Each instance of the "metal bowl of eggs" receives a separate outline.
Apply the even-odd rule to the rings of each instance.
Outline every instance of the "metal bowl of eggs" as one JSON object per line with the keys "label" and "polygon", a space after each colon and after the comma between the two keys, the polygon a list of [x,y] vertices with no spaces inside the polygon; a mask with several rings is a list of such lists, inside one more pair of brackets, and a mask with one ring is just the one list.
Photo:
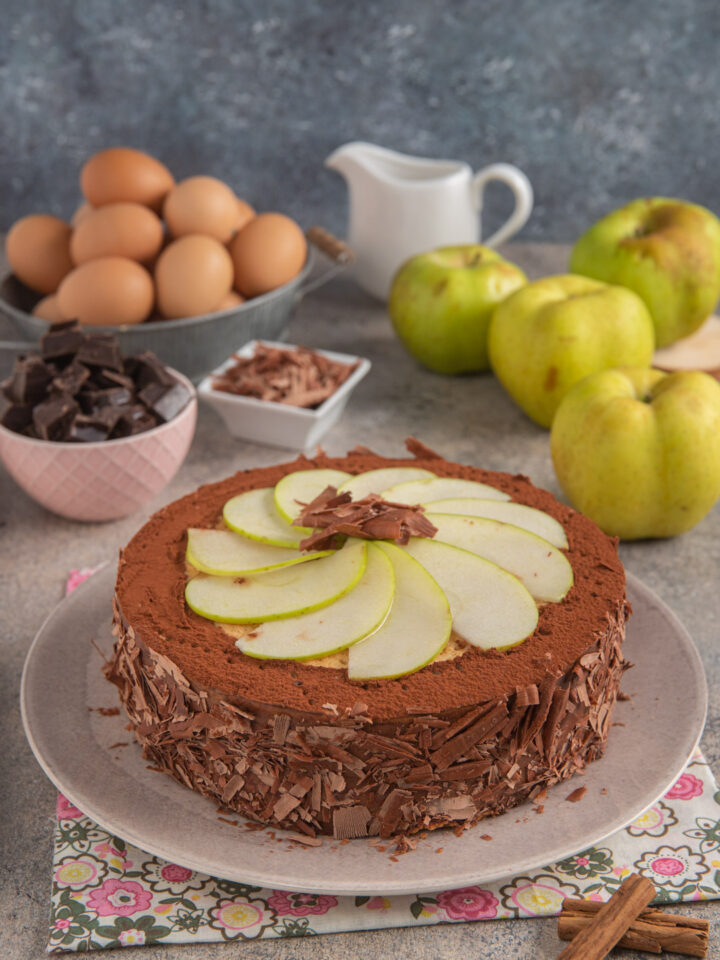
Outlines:
{"label": "metal bowl of eggs", "polygon": [[[69,223],[49,215],[37,214],[22,218],[8,232],[5,251],[11,269],[0,281],[0,316],[9,319],[25,342],[0,342],[6,355],[32,348],[53,322],[76,318],[88,330],[115,334],[125,355],[150,350],[164,362],[196,382],[221,363],[238,343],[253,339],[283,340],[293,307],[309,289],[319,286],[352,260],[351,250],[318,226],[304,233],[294,221],[280,213],[257,213],[220,180],[199,175],[176,183],[168,169],[149,155],[127,148],[113,148],[92,156],[81,171],[80,184],[86,200]],[[314,271],[318,251],[328,260],[325,271]]]}

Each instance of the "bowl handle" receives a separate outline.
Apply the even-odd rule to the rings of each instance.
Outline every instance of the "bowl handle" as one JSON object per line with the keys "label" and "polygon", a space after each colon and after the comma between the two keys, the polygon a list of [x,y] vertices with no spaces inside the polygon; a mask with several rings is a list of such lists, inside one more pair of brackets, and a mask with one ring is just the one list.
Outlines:
{"label": "bowl handle", "polygon": [[297,292],[296,299],[300,300],[309,292],[318,288],[326,283],[341,272],[354,261],[355,257],[354,253],[348,245],[320,226],[313,226],[306,231],[306,237],[309,243],[331,261],[330,266],[317,275],[309,279]]}

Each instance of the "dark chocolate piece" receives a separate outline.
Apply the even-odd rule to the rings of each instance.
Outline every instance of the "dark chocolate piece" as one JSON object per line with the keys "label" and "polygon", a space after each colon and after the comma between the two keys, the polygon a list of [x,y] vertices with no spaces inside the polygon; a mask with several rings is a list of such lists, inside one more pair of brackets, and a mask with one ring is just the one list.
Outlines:
{"label": "dark chocolate piece", "polygon": [[52,385],[57,391],[67,393],[75,396],[90,377],[91,373],[89,368],[80,363],[74,358],[62,371],[56,374],[52,381]]}
{"label": "dark chocolate piece", "polygon": [[135,391],[135,384],[132,378],[124,373],[120,373],[110,369],[102,369],[95,371],[92,382],[101,388],[123,387],[130,391]]}
{"label": "dark chocolate piece", "polygon": [[45,397],[52,378],[52,373],[42,359],[36,355],[28,355],[15,357],[12,375],[3,385],[3,391],[8,400],[15,403],[34,405],[42,401]]}
{"label": "dark chocolate piece", "polygon": [[98,442],[107,440],[110,432],[108,426],[94,417],[78,414],[72,423],[68,432],[67,440],[73,442]]}
{"label": "dark chocolate piece", "polygon": [[31,405],[26,405],[16,404],[7,408],[4,412],[0,422],[5,428],[17,433],[23,433],[32,424],[33,412]]}
{"label": "dark chocolate piece", "polygon": [[47,440],[79,442],[94,442],[128,436],[147,431],[177,415],[188,404],[191,394],[148,350],[136,357],[122,359],[118,339],[112,334],[84,335],[76,320],[54,325],[41,341],[42,356],[34,353],[16,358],[12,376],[0,385],[0,389],[12,404],[1,416],[2,425],[15,432]]}
{"label": "dark chocolate piece", "polygon": [[41,353],[44,360],[69,358],[75,354],[85,341],[85,336],[82,332],[79,323],[75,320],[56,324],[41,338]]}
{"label": "dark chocolate piece", "polygon": [[186,405],[190,397],[188,390],[180,383],[176,381],[172,386],[168,388],[157,384],[150,384],[139,393],[139,397],[152,413],[156,414],[162,421],[166,422],[174,418]]}
{"label": "dark chocolate piece", "polygon": [[120,372],[124,372],[123,361],[119,344],[115,336],[111,334],[95,334],[84,337],[84,341],[80,346],[77,353],[77,360],[92,367],[108,368]]}
{"label": "dark chocolate piece", "polygon": [[57,394],[52,396],[34,408],[33,413],[33,423],[38,435],[41,439],[55,441],[63,441],[67,439],[68,432],[79,409],[78,405],[72,397],[66,394]]}
{"label": "dark chocolate piece", "polygon": [[143,388],[152,383],[158,384],[168,387],[172,386],[176,381],[166,368],[151,351],[146,351],[133,358],[134,363],[131,370],[126,370],[133,378],[139,389]]}

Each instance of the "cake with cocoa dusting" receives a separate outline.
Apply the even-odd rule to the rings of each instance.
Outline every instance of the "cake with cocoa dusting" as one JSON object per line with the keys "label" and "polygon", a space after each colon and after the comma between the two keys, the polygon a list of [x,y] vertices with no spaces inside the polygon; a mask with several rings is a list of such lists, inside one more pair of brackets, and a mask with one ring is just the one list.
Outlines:
{"label": "cake with cocoa dusting", "polygon": [[[183,784],[247,818],[281,828],[312,843],[319,837],[395,837],[446,826],[465,828],[545,792],[548,787],[571,776],[603,753],[623,671],[622,645],[629,608],[616,543],[587,519],[522,477],[448,462],[417,442],[408,443],[414,459],[386,459],[359,447],[344,458],[316,457],[244,472],[202,488],[157,512],[121,552],[115,596],[115,649],[106,674],[116,686],[146,758]],[[352,474],[393,466],[424,468],[438,477],[462,478],[495,487],[515,502],[540,509],[563,526],[574,583],[561,602],[540,604],[536,630],[523,642],[506,650],[484,649],[456,642],[453,653],[438,657],[418,671],[397,678],[358,682],[349,679],[342,661],[261,660],[240,653],[232,629],[194,614],[185,603],[187,529],[218,527],[226,501],[244,492],[272,486],[293,471],[329,468]]]}

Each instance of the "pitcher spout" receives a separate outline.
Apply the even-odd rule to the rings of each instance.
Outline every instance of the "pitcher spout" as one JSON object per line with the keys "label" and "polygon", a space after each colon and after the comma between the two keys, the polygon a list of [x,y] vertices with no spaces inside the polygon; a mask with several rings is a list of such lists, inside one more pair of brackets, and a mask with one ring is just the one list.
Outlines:
{"label": "pitcher spout", "polygon": [[371,159],[373,151],[378,149],[374,145],[361,141],[352,141],[340,146],[325,159],[325,166],[338,172],[350,183],[354,176],[361,173],[370,173]]}

